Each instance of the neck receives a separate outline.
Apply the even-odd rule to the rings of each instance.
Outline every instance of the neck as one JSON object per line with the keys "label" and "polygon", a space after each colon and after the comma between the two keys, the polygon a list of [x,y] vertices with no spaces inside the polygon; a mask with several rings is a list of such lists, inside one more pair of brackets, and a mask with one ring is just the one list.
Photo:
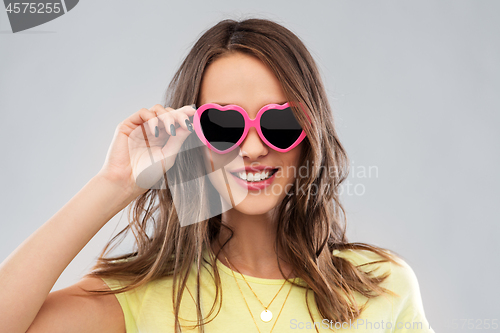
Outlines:
{"label": "neck", "polygon": [[[261,215],[247,215],[232,209],[222,214],[222,222],[234,230],[233,236],[224,246],[218,257],[219,261],[225,265],[242,274],[261,278],[274,279],[293,278],[290,265],[280,259],[279,262],[285,276],[282,275],[278,266],[278,257],[276,249],[276,225],[271,212]],[[222,246],[230,236],[230,231],[223,227],[218,238],[213,241],[212,248],[216,255]],[[229,264],[224,258],[227,257]]]}

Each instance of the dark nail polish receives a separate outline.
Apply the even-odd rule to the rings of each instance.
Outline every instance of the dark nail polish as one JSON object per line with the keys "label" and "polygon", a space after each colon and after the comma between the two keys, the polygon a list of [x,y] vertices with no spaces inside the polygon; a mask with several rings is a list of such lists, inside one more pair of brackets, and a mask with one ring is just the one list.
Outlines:
{"label": "dark nail polish", "polygon": [[176,136],[176,133],[175,126],[172,124],[171,123],[170,130],[172,136]]}
{"label": "dark nail polish", "polygon": [[159,131],[158,126],[155,126],[155,137],[158,137],[159,135]]}
{"label": "dark nail polish", "polygon": [[193,132],[194,131],[192,125],[187,118],[185,121],[187,127],[190,132]]}

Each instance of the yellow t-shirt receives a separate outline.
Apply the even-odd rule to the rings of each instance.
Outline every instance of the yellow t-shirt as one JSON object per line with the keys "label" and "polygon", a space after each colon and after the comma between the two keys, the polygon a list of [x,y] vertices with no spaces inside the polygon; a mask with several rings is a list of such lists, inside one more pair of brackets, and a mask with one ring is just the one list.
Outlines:
{"label": "yellow t-shirt", "polygon": [[[376,273],[381,274],[388,270],[392,273],[381,285],[399,295],[399,297],[386,294],[369,300],[367,305],[361,316],[350,322],[336,324],[320,317],[314,301],[314,293],[310,289],[308,295],[309,305],[314,321],[310,318],[305,299],[305,289],[291,284],[287,282],[269,308],[273,315],[272,320],[266,323],[259,316],[264,309],[239,273],[235,272],[236,282],[230,269],[218,260],[216,262],[221,280],[222,290],[222,307],[217,316],[218,301],[214,311],[209,318],[214,320],[204,326],[205,332],[252,332],[270,332],[274,324],[273,332],[316,332],[315,325],[319,332],[341,331],[346,333],[379,332],[419,332],[434,333],[425,317],[417,278],[409,265],[399,258],[403,266],[398,266],[391,263],[379,263]],[[172,299],[172,277],[166,277],[152,282],[128,292],[116,294],[124,314],[127,333],[160,333],[175,332]],[[180,318],[183,332],[198,332],[198,328],[193,329],[183,326],[196,324],[196,264],[193,264],[181,303]],[[265,279],[245,275],[246,280],[263,303],[268,305],[283,284],[284,279]],[[215,287],[211,274],[211,267],[207,264],[207,269],[202,269],[200,279],[201,307],[204,318],[208,313],[215,301]],[[361,250],[347,250],[340,252],[335,250],[333,254],[347,259],[356,265],[379,260],[379,256],[369,251]],[[124,284],[116,280],[103,278],[111,289],[116,289]],[[359,294],[355,294],[356,299],[361,306],[367,299]],[[302,279],[295,278],[296,283],[306,285]],[[376,265],[366,265],[366,269],[373,269]],[[205,249],[204,256],[209,263],[208,255]]]}

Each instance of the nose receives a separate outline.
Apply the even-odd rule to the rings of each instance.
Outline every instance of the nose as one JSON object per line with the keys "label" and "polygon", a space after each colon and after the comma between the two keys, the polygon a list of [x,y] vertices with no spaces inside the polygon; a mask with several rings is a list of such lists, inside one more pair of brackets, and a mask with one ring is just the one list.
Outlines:
{"label": "nose", "polygon": [[244,157],[249,157],[251,160],[255,160],[259,158],[268,154],[268,146],[263,142],[259,136],[257,131],[255,128],[251,127],[248,132],[246,137],[240,145],[240,155]]}

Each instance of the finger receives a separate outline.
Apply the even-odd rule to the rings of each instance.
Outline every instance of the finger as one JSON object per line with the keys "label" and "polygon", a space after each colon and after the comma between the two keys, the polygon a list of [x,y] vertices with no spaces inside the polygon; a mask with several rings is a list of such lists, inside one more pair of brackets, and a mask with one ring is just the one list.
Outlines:
{"label": "finger", "polygon": [[[126,127],[130,129],[130,132],[133,132],[138,126],[142,125],[150,120],[154,118],[156,118],[156,116],[155,112],[153,112],[145,108],[141,108],[141,109],[123,121],[122,124],[126,126]],[[154,127],[151,133],[155,134],[154,133]]]}
{"label": "finger", "polygon": [[180,130],[175,137],[170,137],[166,144],[161,150],[166,161],[167,168],[169,168],[173,165],[177,155],[182,145],[186,139],[191,133],[190,131],[186,130]]}
{"label": "finger", "polygon": [[191,104],[193,105],[184,106],[185,110],[185,112],[188,116],[191,123],[192,123],[192,119],[197,110],[196,108],[196,104]]}
{"label": "finger", "polygon": [[[173,111],[173,109],[169,107],[165,108],[161,105],[160,104],[156,104],[150,109],[155,111],[158,116],[158,118],[164,126],[164,127],[166,131],[169,135],[172,135],[170,126],[172,123],[175,127],[175,122],[173,118],[169,113],[169,112]],[[160,131],[160,126],[159,129]]]}
{"label": "finger", "polygon": [[176,121],[183,129],[188,131],[193,132],[193,129],[191,121],[189,120],[189,116],[194,114],[195,110],[190,106],[185,106],[183,107],[178,109],[173,112],[172,113],[173,118],[174,117]]}
{"label": "finger", "polygon": [[159,104],[157,104],[150,108],[150,110],[154,111],[159,115],[169,112],[169,110],[173,110],[172,108],[168,107],[166,108]]}
{"label": "finger", "polygon": [[156,137],[160,136],[159,135],[158,122],[158,115],[156,111],[152,108],[150,108],[149,111],[153,112],[155,115],[155,117],[150,119],[148,122],[148,126],[151,132]]}
{"label": "finger", "polygon": [[179,109],[177,110],[181,110],[189,116],[193,116],[194,115],[196,111],[195,104],[191,105],[186,105],[182,107]]}
{"label": "finger", "polygon": [[172,111],[164,113],[159,116],[159,119],[163,122],[165,129],[169,135],[173,135],[176,134],[175,131],[175,119],[172,114],[172,113],[173,109],[170,108]]}
{"label": "finger", "polygon": [[[164,107],[159,104],[157,104],[151,108],[157,113],[158,117],[158,118],[162,123],[166,131],[169,135],[174,135],[175,137],[175,129],[176,125],[175,122],[175,118],[173,117],[171,112],[175,110],[174,109],[170,107]],[[172,129],[172,125],[174,126],[173,131]]]}

